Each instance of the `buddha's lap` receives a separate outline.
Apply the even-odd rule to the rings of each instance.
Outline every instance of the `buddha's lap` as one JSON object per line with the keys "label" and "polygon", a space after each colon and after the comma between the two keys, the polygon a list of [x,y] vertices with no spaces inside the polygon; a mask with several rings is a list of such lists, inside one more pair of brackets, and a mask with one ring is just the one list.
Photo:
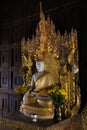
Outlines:
{"label": "buddha's lap", "polygon": [[50,98],[47,96],[42,97],[44,96],[37,96],[39,97],[35,96],[27,95],[29,96],[25,98],[24,103],[25,104],[29,104],[27,105],[32,104],[36,104],[43,107],[47,107],[45,106],[52,107],[53,106],[53,102],[52,102],[51,98]]}
{"label": "buddha's lap", "polygon": [[39,118],[46,117],[44,116],[48,117],[46,116],[53,118],[54,114],[54,110],[53,107],[46,107],[48,106],[42,107],[37,104],[31,104],[27,105],[23,105],[22,107],[25,114],[27,111],[27,115],[35,114],[39,116],[41,117]]}

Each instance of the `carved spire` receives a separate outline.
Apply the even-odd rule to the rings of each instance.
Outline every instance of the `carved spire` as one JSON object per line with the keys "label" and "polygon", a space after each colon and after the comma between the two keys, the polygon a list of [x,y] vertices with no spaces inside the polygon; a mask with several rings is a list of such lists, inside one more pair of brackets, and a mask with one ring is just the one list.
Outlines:
{"label": "carved spire", "polygon": [[44,14],[42,10],[42,3],[40,1],[40,16],[41,20],[45,20],[45,18]]}
{"label": "carved spire", "polygon": [[42,5],[40,0],[40,13],[42,13]]}

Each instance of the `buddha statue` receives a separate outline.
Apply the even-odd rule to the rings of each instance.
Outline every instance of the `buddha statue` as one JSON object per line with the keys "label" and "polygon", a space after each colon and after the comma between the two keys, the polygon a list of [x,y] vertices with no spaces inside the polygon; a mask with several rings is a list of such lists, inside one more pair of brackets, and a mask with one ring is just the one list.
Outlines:
{"label": "buddha statue", "polygon": [[51,86],[55,83],[54,82],[50,74],[51,73],[46,72],[45,62],[43,60],[40,60],[36,61],[36,66],[37,72],[32,75],[31,84],[31,85],[28,91],[24,94],[23,101],[21,105],[21,112],[25,114],[23,115],[29,116],[27,117],[31,117],[31,115],[35,115],[33,114],[37,115],[38,120],[39,119],[50,119],[54,118],[54,107],[53,102],[51,98],[47,93],[46,88]]}

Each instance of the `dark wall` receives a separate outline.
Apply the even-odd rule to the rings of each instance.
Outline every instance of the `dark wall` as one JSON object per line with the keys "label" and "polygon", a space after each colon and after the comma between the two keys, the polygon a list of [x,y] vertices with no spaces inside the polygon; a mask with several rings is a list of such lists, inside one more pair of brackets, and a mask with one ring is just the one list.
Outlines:
{"label": "dark wall", "polygon": [[[7,2],[3,0],[2,4],[0,5],[1,7],[0,19],[1,27],[1,38],[4,39],[9,40],[9,37],[11,42],[14,42],[18,40],[21,40],[21,38],[24,34],[25,37],[31,37],[33,33],[34,34],[35,34],[35,30],[38,22],[39,20],[39,10],[40,12],[39,5],[39,1],[41,0],[34,0],[34,1],[29,0],[15,1],[9,0],[8,4]],[[69,0],[63,1],[65,0],[44,0],[43,2],[42,0],[42,4],[43,12],[44,12],[46,17],[49,15],[50,17],[53,21],[55,25],[56,29],[57,32],[59,29],[62,34],[66,30],[70,32],[72,27],[76,29],[78,32],[79,34],[80,18],[80,12],[79,14],[80,8],[80,4],[79,0]],[[10,34],[10,38],[9,36]]]}
{"label": "dark wall", "polygon": [[81,4],[80,13],[80,42],[79,40],[80,48],[79,46],[80,52],[80,79],[81,93],[82,99],[81,97],[82,101],[81,99],[82,104],[82,108],[84,108],[84,107],[87,102],[87,14],[86,16],[87,8],[87,3],[86,5],[83,1]]}

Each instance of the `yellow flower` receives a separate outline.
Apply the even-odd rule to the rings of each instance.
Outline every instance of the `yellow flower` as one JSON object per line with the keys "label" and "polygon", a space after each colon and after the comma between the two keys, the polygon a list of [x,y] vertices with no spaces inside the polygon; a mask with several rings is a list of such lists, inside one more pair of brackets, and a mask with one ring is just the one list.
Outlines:
{"label": "yellow flower", "polygon": [[22,93],[23,94],[30,88],[26,86],[19,86],[15,88],[12,90],[18,94]]}
{"label": "yellow flower", "polygon": [[66,92],[64,88],[57,85],[55,85],[49,88],[47,88],[47,92],[51,97],[53,101],[54,104],[56,105],[60,105],[65,103],[65,98]]}
{"label": "yellow flower", "polygon": [[65,89],[59,89],[59,91],[62,95],[66,95],[66,93]]}

